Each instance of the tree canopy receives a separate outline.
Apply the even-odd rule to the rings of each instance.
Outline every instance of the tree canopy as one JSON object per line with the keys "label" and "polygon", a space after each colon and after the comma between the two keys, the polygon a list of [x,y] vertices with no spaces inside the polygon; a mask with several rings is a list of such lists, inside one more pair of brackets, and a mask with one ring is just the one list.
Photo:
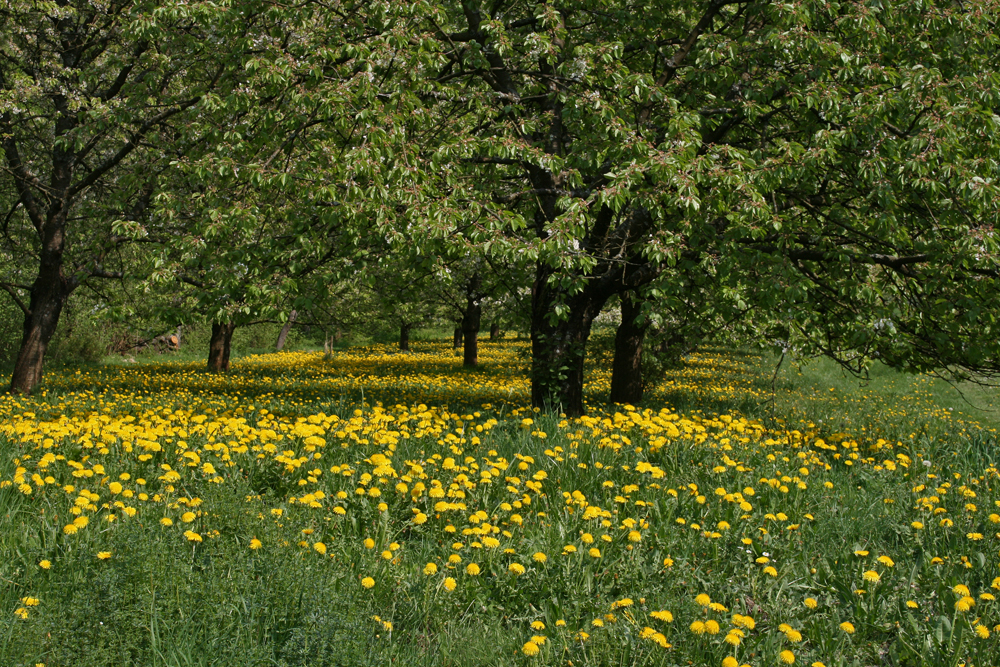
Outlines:
{"label": "tree canopy", "polygon": [[[900,368],[948,370],[987,380],[1000,370],[996,180],[1000,84],[995,63],[997,4],[831,2],[583,0],[537,3],[520,0],[428,0],[408,5],[341,2],[330,8],[123,3],[114,12],[5,3],[5,20],[21,28],[0,46],[5,197],[10,257],[38,256],[38,279],[11,273],[4,287],[25,311],[25,345],[47,334],[37,318],[69,295],[73,282],[121,272],[105,268],[115,244],[157,236],[162,249],[156,276],[198,286],[209,319],[309,305],[311,292],[330,292],[341,268],[363,255],[383,268],[420,258],[467,257],[485,271],[500,265],[532,274],[520,287],[531,290],[532,403],[580,415],[586,345],[594,320],[610,302],[623,305],[622,355],[633,355],[650,325],[679,349],[733,324],[806,354],[825,354],[858,371],[875,358]],[[53,237],[83,232],[82,218],[107,231],[52,250]],[[62,263],[67,246],[84,258]],[[43,296],[58,282],[57,299]]]}

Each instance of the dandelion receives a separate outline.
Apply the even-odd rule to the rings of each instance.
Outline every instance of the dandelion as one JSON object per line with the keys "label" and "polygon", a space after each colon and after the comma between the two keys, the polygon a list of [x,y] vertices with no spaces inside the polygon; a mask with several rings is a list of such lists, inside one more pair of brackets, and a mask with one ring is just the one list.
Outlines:
{"label": "dandelion", "polygon": [[512,573],[516,575],[520,575],[524,574],[526,570],[524,566],[518,563],[512,563],[508,566],[508,570]]}
{"label": "dandelion", "polygon": [[913,529],[917,530],[921,530],[924,528],[924,524],[922,522],[918,521],[914,521],[910,524]]}
{"label": "dandelion", "polygon": [[111,552],[107,551],[102,551],[97,553],[97,558],[101,560],[107,560],[111,558],[112,556]]}
{"label": "dandelion", "polygon": [[877,561],[882,564],[888,567],[894,567],[894,561],[889,557],[885,555],[882,555],[878,557]]}
{"label": "dandelion", "polygon": [[194,521],[197,517],[195,513],[190,511],[182,514],[181,521],[185,523],[190,523]]}
{"label": "dandelion", "polygon": [[479,566],[475,563],[471,563],[466,566],[466,573],[471,576],[478,576],[481,571]]}
{"label": "dandelion", "polygon": [[365,548],[368,549],[372,549],[375,547],[375,543],[373,539],[369,538],[366,538],[363,543]]}
{"label": "dandelion", "polygon": [[159,523],[164,526],[168,527],[173,525],[173,521],[169,518],[165,517],[160,519]]}
{"label": "dandelion", "polygon": [[803,602],[804,606],[810,609],[816,609],[818,605],[817,600],[811,597],[807,597]]}
{"label": "dandelion", "polygon": [[877,571],[869,570],[864,572],[862,576],[865,581],[873,583],[878,583],[880,580],[880,576]]}
{"label": "dandelion", "polygon": [[438,572],[438,566],[432,562],[428,562],[423,569],[423,573],[428,576],[432,576]]}
{"label": "dandelion", "polygon": [[952,588],[952,592],[956,594],[961,596],[966,597],[971,595],[970,589],[966,586],[962,584],[957,584]]}
{"label": "dandelion", "polygon": [[361,584],[364,588],[369,589],[373,588],[375,585],[375,580],[371,577],[365,577],[361,580]]}
{"label": "dandelion", "polygon": [[777,571],[774,567],[770,566],[764,568],[763,572],[768,575],[772,577],[777,577]]}
{"label": "dandelion", "polygon": [[327,549],[326,545],[322,542],[317,542],[313,544],[314,550],[323,556],[327,553]]}
{"label": "dandelion", "polygon": [[711,602],[711,597],[703,593],[696,596],[695,601],[698,604],[702,606],[708,606]]}
{"label": "dandelion", "polygon": [[695,634],[699,635],[704,634],[706,630],[705,623],[699,620],[696,620],[690,624],[689,629]]}
{"label": "dandelion", "polygon": [[545,623],[539,620],[531,622],[530,627],[535,630],[540,631],[545,629]]}
{"label": "dandelion", "polygon": [[843,631],[848,634],[852,634],[855,632],[855,628],[852,623],[847,621],[840,623],[839,627]]}
{"label": "dandelion", "polygon": [[444,582],[444,588],[450,592],[455,590],[457,583],[455,579],[451,577],[447,577]]}
{"label": "dandelion", "polygon": [[728,656],[724,658],[721,664],[722,667],[738,667],[739,665],[738,661],[732,656]]}
{"label": "dandelion", "polygon": [[541,563],[545,563],[547,559],[546,553],[541,552],[537,552],[532,555],[532,559],[536,562]]}
{"label": "dandelion", "polygon": [[50,561],[46,559],[39,562],[38,565],[41,568],[46,570],[50,569],[52,565]]}
{"label": "dandelion", "polygon": [[919,607],[918,603],[912,600],[908,600],[906,603],[906,606],[911,609],[916,609]]}
{"label": "dandelion", "polygon": [[665,611],[656,611],[649,613],[652,618],[666,622],[673,622],[673,616],[671,612],[663,610]]}
{"label": "dandelion", "polygon": [[789,665],[794,664],[795,660],[795,654],[788,650],[782,650],[779,655],[779,659],[785,664]]}
{"label": "dandelion", "polygon": [[990,635],[989,629],[985,626],[980,624],[975,626],[975,631],[978,637],[982,639],[987,639]]}
{"label": "dandelion", "polygon": [[595,558],[599,558],[601,557],[601,553],[599,549],[597,548],[590,548],[588,552],[589,556]]}
{"label": "dandelion", "polygon": [[190,530],[186,530],[183,534],[189,541],[193,542],[197,542],[199,543],[203,541],[202,536],[198,533]]}
{"label": "dandelion", "polygon": [[262,544],[260,540],[256,538],[251,538],[249,545],[250,550],[256,550],[261,548]]}
{"label": "dandelion", "polygon": [[522,648],[522,652],[527,656],[532,657],[538,655],[540,650],[538,645],[534,643],[529,641],[524,644]]}

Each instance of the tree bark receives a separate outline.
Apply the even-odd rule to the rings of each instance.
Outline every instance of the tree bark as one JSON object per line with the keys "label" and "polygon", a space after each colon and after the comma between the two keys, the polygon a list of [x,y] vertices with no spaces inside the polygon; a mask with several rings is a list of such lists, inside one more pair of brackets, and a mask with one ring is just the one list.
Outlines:
{"label": "tree bark", "polygon": [[642,357],[643,341],[648,325],[637,321],[642,312],[642,302],[625,292],[621,297],[621,322],[616,333],[610,397],[610,402],[637,405],[642,399],[644,390],[642,368]]}
{"label": "tree bark", "polygon": [[481,277],[477,271],[470,279],[466,287],[466,307],[462,322],[462,332],[464,341],[463,360],[463,365],[467,367],[475,367],[478,363],[478,333],[481,327],[481,321],[482,311],[480,291],[481,285]]}
{"label": "tree bark", "polygon": [[489,334],[490,340],[495,340],[499,339],[501,334],[500,330],[500,326],[498,321],[493,321],[491,325]]}
{"label": "tree bark", "polygon": [[[463,326],[461,322],[458,327],[456,326],[453,333],[453,348],[456,350],[463,348],[464,341]],[[463,317],[463,323],[464,321],[464,315]]]}
{"label": "tree bark", "polygon": [[227,372],[229,368],[231,344],[232,335],[236,328],[235,324],[229,322],[227,323],[213,323],[208,360],[207,364],[209,372]]}
{"label": "tree bark", "polygon": [[409,337],[412,324],[404,323],[400,325],[399,348],[400,351],[408,352],[410,350],[409,343]]}
{"label": "tree bark", "polygon": [[[546,411],[559,410],[570,418],[585,415],[583,400],[584,366],[586,347],[594,318],[599,314],[609,296],[588,288],[567,298],[547,283],[551,269],[539,266],[536,270],[536,278],[533,286],[531,331],[532,349],[532,405]],[[556,319],[550,317],[559,302],[569,307],[565,317]]]}
{"label": "tree bark", "polygon": [[280,331],[276,344],[276,351],[280,352],[283,348],[285,344],[290,331],[297,317],[297,311],[292,310],[289,315],[288,319]]}
{"label": "tree bark", "polygon": [[478,334],[481,324],[481,305],[477,299],[474,304],[470,299],[462,325],[464,342],[463,359],[463,365],[467,367],[475,367],[478,363]]}
{"label": "tree bark", "polygon": [[58,269],[53,272],[41,271],[31,291],[29,310],[24,317],[21,343],[16,360],[11,382],[11,392],[30,395],[41,381],[45,354],[48,346],[56,330],[61,312],[68,297],[68,292],[65,288]]}

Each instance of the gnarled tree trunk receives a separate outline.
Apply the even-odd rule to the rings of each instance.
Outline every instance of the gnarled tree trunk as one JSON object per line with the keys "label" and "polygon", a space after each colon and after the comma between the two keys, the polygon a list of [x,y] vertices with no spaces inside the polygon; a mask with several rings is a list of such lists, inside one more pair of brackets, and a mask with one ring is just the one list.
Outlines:
{"label": "gnarled tree trunk", "polygon": [[633,404],[639,403],[643,396],[642,353],[643,341],[648,325],[637,321],[642,311],[642,302],[629,293],[623,293],[621,297],[621,322],[616,333],[610,397],[611,402]]}
{"label": "gnarled tree trunk", "polygon": [[[565,299],[546,282],[551,271],[546,267],[538,267],[533,287],[531,332],[532,346],[532,405],[548,411],[559,409],[569,417],[577,417],[585,414],[583,402],[584,367],[586,348],[594,318],[599,314],[609,296],[588,288]],[[568,307],[567,316],[556,320],[550,317],[559,301]]]}
{"label": "gnarled tree trunk", "polygon": [[21,345],[16,360],[11,382],[11,390],[16,393],[30,394],[41,381],[45,354],[58,325],[59,318],[70,292],[62,277],[59,265],[47,266],[44,258],[39,274],[31,290],[30,303],[24,317]]}
{"label": "gnarled tree trunk", "polygon": [[234,323],[229,322],[227,323],[213,323],[207,367],[210,372],[227,372],[229,369],[230,361],[231,339],[236,327]]}

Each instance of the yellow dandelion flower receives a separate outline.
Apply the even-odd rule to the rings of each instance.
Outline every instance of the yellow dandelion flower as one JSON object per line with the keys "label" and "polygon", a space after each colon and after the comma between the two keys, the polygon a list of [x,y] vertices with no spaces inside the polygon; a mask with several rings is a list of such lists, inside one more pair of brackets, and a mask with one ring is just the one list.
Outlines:
{"label": "yellow dandelion flower", "polygon": [[878,583],[880,580],[880,576],[877,571],[869,570],[864,572],[862,576],[864,580],[873,583]]}
{"label": "yellow dandelion flower", "polygon": [[258,538],[251,538],[249,545],[250,550],[256,550],[262,547],[262,543]]}
{"label": "yellow dandelion flower", "polygon": [[103,552],[98,552],[97,557],[98,559],[103,560],[107,560],[111,558],[112,556],[111,552],[105,551],[101,551]]}
{"label": "yellow dandelion flower", "polygon": [[532,555],[532,559],[536,562],[541,563],[545,563],[547,559],[546,553],[541,552],[537,552]]}
{"label": "yellow dandelion flower", "polygon": [[438,571],[438,566],[432,562],[428,562],[423,569],[423,573],[428,576],[435,575]]}
{"label": "yellow dandelion flower", "polygon": [[810,609],[816,609],[818,605],[817,600],[811,597],[807,597],[803,602],[804,606]]}
{"label": "yellow dandelion flower", "polygon": [[50,569],[52,565],[50,561],[46,559],[39,562],[38,565],[41,568],[46,570]]}
{"label": "yellow dandelion flower", "polygon": [[326,545],[322,542],[317,542],[313,544],[314,550],[323,556],[327,553],[327,549]]}
{"label": "yellow dandelion flower", "polygon": [[788,650],[782,650],[779,655],[779,659],[785,664],[789,665],[794,664],[795,660],[795,654]]}
{"label": "yellow dandelion flower", "polygon": [[451,577],[447,577],[444,582],[444,587],[449,591],[454,591],[457,585],[457,583],[455,579]]}
{"label": "yellow dandelion flower", "polygon": [[987,639],[990,635],[989,629],[985,626],[980,624],[975,626],[975,631],[978,637],[982,639]]}
{"label": "yellow dandelion flower", "polygon": [[855,632],[855,628],[852,623],[846,621],[839,624],[839,628],[843,631],[848,634],[852,634]]}
{"label": "yellow dandelion flower", "polygon": [[522,648],[522,652],[526,655],[532,657],[538,655],[540,651],[539,645],[529,641],[524,644]]}
{"label": "yellow dandelion flower", "polygon": [[524,566],[518,563],[512,563],[508,566],[508,570],[512,573],[516,575],[520,575],[524,574],[526,570]]}
{"label": "yellow dandelion flower", "polygon": [[364,588],[369,589],[373,588],[375,585],[375,580],[371,577],[365,577],[361,580],[361,584]]}
{"label": "yellow dandelion flower", "polygon": [[478,576],[481,571],[479,566],[475,563],[471,563],[466,566],[466,573],[471,576]]}
{"label": "yellow dandelion flower", "polygon": [[702,606],[707,606],[711,603],[711,599],[709,595],[703,593],[696,596],[695,601],[698,604]]}

